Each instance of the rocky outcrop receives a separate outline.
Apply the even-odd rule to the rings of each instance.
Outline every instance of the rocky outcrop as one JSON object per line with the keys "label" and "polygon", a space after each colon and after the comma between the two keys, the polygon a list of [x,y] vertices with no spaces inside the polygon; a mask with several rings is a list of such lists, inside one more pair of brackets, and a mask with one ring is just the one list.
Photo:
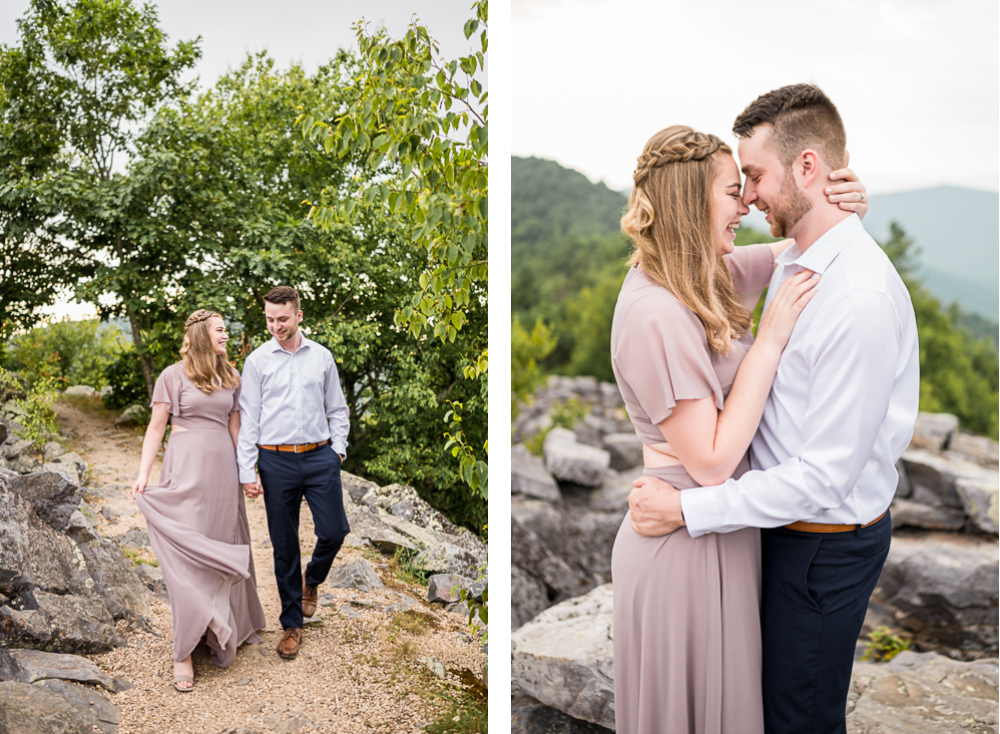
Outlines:
{"label": "rocky outcrop", "polygon": [[7,734],[92,734],[96,732],[111,734],[117,730],[119,715],[116,708],[106,696],[90,688],[60,680],[43,680],[36,683],[27,683],[12,681],[0,682],[0,732]]}
{"label": "rocky outcrop", "polygon": [[512,649],[511,674],[518,689],[542,703],[576,718],[608,728],[614,728],[614,693],[613,652],[611,635],[612,617],[612,592],[610,584],[595,589],[586,595],[564,602],[545,611],[512,633],[511,641]]}
{"label": "rocky outcrop", "polygon": [[900,654],[888,663],[855,663],[848,703],[847,729],[850,734],[910,734],[914,732],[929,734],[966,734],[970,732],[997,732],[998,663],[996,659],[962,663],[933,652],[921,654],[907,651]]}

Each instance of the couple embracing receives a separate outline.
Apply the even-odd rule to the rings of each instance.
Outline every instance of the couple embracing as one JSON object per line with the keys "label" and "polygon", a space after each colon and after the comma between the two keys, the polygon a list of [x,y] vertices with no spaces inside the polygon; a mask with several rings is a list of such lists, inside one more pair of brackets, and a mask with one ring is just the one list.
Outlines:
{"label": "couple embracing", "polygon": [[[278,286],[263,297],[267,328],[273,338],[247,357],[242,378],[228,361],[226,326],[220,314],[198,309],[186,320],[181,361],[167,368],[157,379],[152,398],[152,417],[143,442],[140,470],[131,491],[147,521],[150,540],[166,583],[172,609],[174,642],[174,687],[183,693],[194,689],[192,653],[199,642],[207,646],[214,664],[228,668],[241,644],[262,642],[256,633],[267,626],[258,596],[247,515],[241,488],[250,499],[263,494],[281,605],[280,621],[284,632],[276,650],[283,659],[295,658],[301,645],[303,619],[314,614],[318,599],[317,588],[325,579],[349,529],[341,494],[340,467],[345,456],[349,429],[348,410],[332,355],[326,348],[304,337],[299,328],[302,317],[298,293],[292,287]],[[303,574],[299,544],[299,511],[303,497],[310,505],[318,541],[311,559]],[[146,485],[168,422],[172,425],[158,485]]]}
{"label": "couple embracing", "polygon": [[[614,313],[611,344],[615,377],[644,450],[644,476],[638,480],[613,550],[615,706],[618,734],[830,734],[846,732],[845,711],[857,637],[891,543],[889,508],[897,483],[895,464],[912,438],[919,396],[917,329],[908,291],[889,260],[862,226],[866,194],[847,166],[846,133],[836,106],[814,85],[799,84],[759,96],[735,121],[740,168],[720,138],[675,125],[650,139],[634,173],[634,188],[621,226],[636,246]],[[773,236],[794,239],[734,249],[735,230],[750,204],[765,212]],[[756,341],[751,334],[751,311],[766,285],[768,293]]]}

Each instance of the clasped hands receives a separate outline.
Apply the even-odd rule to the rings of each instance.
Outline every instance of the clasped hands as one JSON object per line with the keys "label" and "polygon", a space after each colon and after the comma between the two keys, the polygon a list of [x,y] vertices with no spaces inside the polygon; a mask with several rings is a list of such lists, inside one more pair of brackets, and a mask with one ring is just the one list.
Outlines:
{"label": "clasped hands", "polygon": [[639,535],[650,537],[666,535],[673,532],[684,525],[680,499],[680,492],[667,482],[658,478],[644,475],[634,481],[634,487],[629,496],[629,506],[631,527]]}
{"label": "clasped hands", "polygon": [[251,499],[255,498],[263,493],[262,485],[258,474],[256,477],[254,482],[250,483],[242,483],[242,487],[247,498]]}

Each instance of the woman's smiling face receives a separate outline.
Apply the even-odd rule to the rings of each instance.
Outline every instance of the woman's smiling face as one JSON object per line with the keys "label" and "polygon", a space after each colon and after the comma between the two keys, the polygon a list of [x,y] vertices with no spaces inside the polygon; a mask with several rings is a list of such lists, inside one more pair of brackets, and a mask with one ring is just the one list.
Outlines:
{"label": "woman's smiling face", "polygon": [[733,252],[735,236],[735,231],[739,226],[741,218],[750,211],[743,203],[741,196],[741,179],[739,170],[732,155],[719,152],[714,156],[717,172],[712,189],[712,233],[717,255],[721,256]]}

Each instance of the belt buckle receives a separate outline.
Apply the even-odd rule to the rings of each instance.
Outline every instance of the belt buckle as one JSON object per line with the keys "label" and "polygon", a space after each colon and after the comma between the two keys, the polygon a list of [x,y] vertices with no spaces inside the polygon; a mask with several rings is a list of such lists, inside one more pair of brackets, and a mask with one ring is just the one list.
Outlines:
{"label": "belt buckle", "polygon": [[293,449],[294,453],[301,453],[306,451],[307,449],[306,448],[307,444],[303,444],[301,445],[294,445]]}

